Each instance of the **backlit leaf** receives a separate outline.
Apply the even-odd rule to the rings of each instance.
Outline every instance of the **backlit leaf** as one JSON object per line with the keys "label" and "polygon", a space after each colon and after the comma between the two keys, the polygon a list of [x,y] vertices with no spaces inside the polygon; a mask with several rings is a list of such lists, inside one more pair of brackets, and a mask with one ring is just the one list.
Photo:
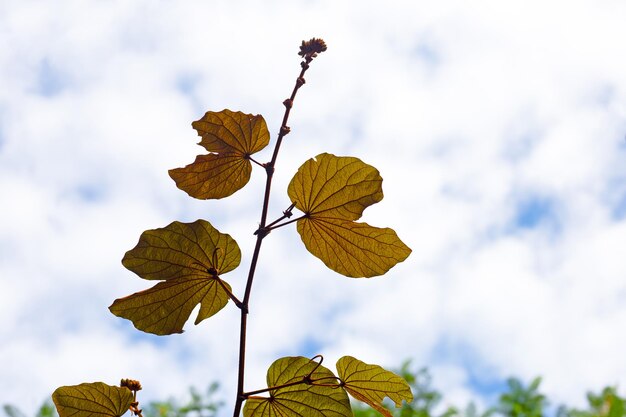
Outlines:
{"label": "backlit leaf", "polygon": [[408,383],[403,378],[377,365],[371,365],[363,362],[350,356],[343,356],[337,363],[337,369],[339,376],[344,383],[344,387],[354,398],[366,403],[387,417],[392,417],[392,415],[382,404],[383,398],[388,397],[395,403],[396,407],[401,407],[403,400],[410,402],[414,399]]}
{"label": "backlit leaf", "polygon": [[301,166],[289,185],[288,190],[289,197],[299,210],[312,215],[349,220],[356,220],[360,218],[365,208],[383,199],[382,179],[377,169],[353,157],[338,157],[329,153],[324,153],[307,161]]}
{"label": "backlit leaf", "polygon": [[399,239],[394,230],[387,228],[378,228],[362,223],[331,218],[320,218],[315,216],[297,221],[297,229],[307,249],[314,255],[322,260],[330,269],[349,277],[371,277],[385,274],[389,269],[399,262],[404,260],[410,253],[410,249]]}
{"label": "backlit leaf", "polygon": [[376,227],[353,221],[360,218],[365,208],[383,199],[382,179],[376,169],[356,158],[350,157],[338,157],[331,154],[323,153],[303,164],[291,181],[288,188],[289,197],[296,207],[305,213],[305,217],[297,221],[297,229],[307,249],[326,264],[330,269],[349,277],[369,277],[381,275],[398,263],[406,259],[411,251],[398,237],[393,229]]}
{"label": "backlit leaf", "polygon": [[218,276],[233,270],[239,265],[241,253],[237,243],[227,234],[222,234],[206,221],[198,220],[192,223],[174,222],[164,228],[145,231],[141,236],[137,245],[126,253],[122,261],[124,266],[142,278],[150,280],[164,280],[151,288],[114,301],[109,308],[113,314],[131,320],[139,330],[159,335],[181,333],[184,324],[197,304],[201,305],[195,324],[215,314],[228,303],[231,287]]}
{"label": "backlit leaf", "polygon": [[226,109],[220,112],[208,112],[199,120],[191,124],[201,138],[200,144],[210,153],[206,155],[198,155],[194,162],[182,168],[173,169],[169,171],[170,176],[176,183],[178,187],[193,197],[200,199],[218,199],[229,196],[246,185],[250,178],[252,168],[249,156],[263,149],[269,142],[269,132],[262,116],[234,112]]}
{"label": "backlit leaf", "polygon": [[52,395],[52,398],[60,417],[117,417],[122,416],[128,410],[133,400],[133,393],[127,387],[122,387],[110,386],[101,382],[85,383],[74,386],[65,386],[57,388]]}
{"label": "backlit leaf", "polygon": [[[252,396],[247,399],[244,408],[244,417],[346,417],[353,417],[348,397],[345,390],[341,389],[334,374],[328,369],[305,357],[285,357],[274,362],[268,370],[267,379],[268,387],[274,387],[295,382],[301,381],[309,374],[313,385],[304,383],[271,390],[268,398]],[[316,384],[327,384],[331,386],[321,386]]]}

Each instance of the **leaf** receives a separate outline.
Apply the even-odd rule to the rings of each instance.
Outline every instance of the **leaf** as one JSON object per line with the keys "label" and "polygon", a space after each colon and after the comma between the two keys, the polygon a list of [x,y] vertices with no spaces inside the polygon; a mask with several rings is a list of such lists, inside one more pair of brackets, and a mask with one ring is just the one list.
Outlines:
{"label": "leaf", "polygon": [[298,221],[297,228],[306,247],[311,253],[322,260],[330,269],[349,277],[369,277],[383,275],[393,266],[407,257],[410,251],[400,240],[394,231],[389,228],[377,228],[367,224],[337,219],[312,217]]}
{"label": "leaf", "polygon": [[241,252],[236,242],[227,234],[222,234],[206,221],[198,220],[192,223],[174,222],[164,228],[145,231],[141,236],[137,245],[126,253],[122,261],[124,266],[142,278],[150,280],[164,280],[151,288],[114,301],[109,308],[113,314],[131,320],[137,329],[159,335],[181,333],[184,324],[197,304],[201,305],[195,324],[215,314],[228,303],[231,287],[218,276],[233,270],[240,264]]}
{"label": "leaf", "polygon": [[288,195],[297,208],[304,212],[305,216],[297,221],[297,229],[308,251],[323,261],[330,269],[349,277],[371,277],[381,275],[400,262],[404,261],[411,252],[392,229],[376,227],[353,221],[360,218],[366,207],[383,200],[382,179],[376,169],[355,157],[339,157],[327,153],[323,153],[303,164],[291,181],[288,188]]}
{"label": "leaf", "polygon": [[56,389],[52,395],[52,399],[55,404],[60,417],[117,417],[121,416],[128,410],[133,400],[133,394],[128,388],[124,387],[111,386],[100,382],[84,383],[79,385],[71,386],[63,386]]}
{"label": "leaf", "polygon": [[301,166],[289,185],[288,192],[292,202],[296,203],[296,207],[305,213],[332,218],[340,218],[346,220],[356,220],[360,218],[365,208],[383,199],[382,184],[382,179],[375,168],[354,157],[338,157],[329,153],[324,153],[307,161]]}
{"label": "leaf", "polygon": [[410,402],[413,400],[413,395],[407,382],[399,376],[376,365],[367,364],[350,356],[344,356],[338,360],[336,365],[339,376],[344,383],[344,387],[354,398],[366,403],[387,417],[392,417],[392,414],[381,404],[386,395],[395,402],[396,407],[401,407],[403,400]]}
{"label": "leaf", "polygon": [[226,109],[219,112],[208,112],[199,120],[193,122],[192,126],[202,138],[199,144],[209,151],[209,155],[198,155],[194,162],[182,168],[173,169],[169,171],[170,176],[176,183],[178,188],[186,192],[192,197],[200,199],[219,199],[229,196],[246,185],[250,178],[252,168],[249,156],[263,149],[269,142],[269,133],[265,121],[261,115],[254,115],[235,112]]}
{"label": "leaf", "polygon": [[310,380],[333,386],[310,385],[305,383],[270,390],[270,398],[252,396],[247,399],[243,412],[245,417],[299,417],[303,416],[322,417],[353,417],[348,397],[345,391],[338,387],[337,380],[333,373],[328,369],[305,357],[286,357],[277,360],[268,368],[267,381],[268,387],[275,387],[295,382],[302,381],[310,374]]}

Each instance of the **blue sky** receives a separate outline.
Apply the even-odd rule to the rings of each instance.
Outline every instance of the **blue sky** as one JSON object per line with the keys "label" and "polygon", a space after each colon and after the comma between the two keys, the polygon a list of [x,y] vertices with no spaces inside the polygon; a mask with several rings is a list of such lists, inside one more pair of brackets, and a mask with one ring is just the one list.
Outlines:
{"label": "blue sky", "polygon": [[330,48],[313,63],[290,117],[291,132],[280,154],[270,207],[276,218],[289,204],[286,187],[301,162],[322,152],[355,156],[381,170],[385,200],[367,209],[362,221],[394,228],[414,253],[383,278],[353,281],[334,274],[304,250],[294,229],[281,228],[266,241],[252,298],[247,388],[263,386],[268,365],[280,355],[322,353],[330,364],[345,354],[394,368],[407,359],[432,370],[435,385],[455,404],[487,401],[511,374],[527,380],[542,374],[544,391],[557,402],[583,403],[585,390],[625,383],[626,303],[626,208],[626,58],[623,51],[625,5],[620,1],[430,2],[394,1],[384,7],[369,1],[335,1],[201,2],[66,0],[52,4],[36,1],[4,2],[0,8],[0,207],[0,403],[17,403],[30,413],[56,386],[96,380],[115,383],[124,376],[142,380],[145,400],[184,394],[189,384],[203,387],[218,379],[227,402],[234,396],[238,315],[233,307],[196,326],[189,322],[183,335],[164,338],[141,334],[106,310],[112,300],[147,287],[145,283],[121,266],[120,259],[144,230],[204,217],[238,241],[243,253],[242,268],[229,274],[235,291],[242,291],[257,221],[264,174],[257,169],[248,187],[230,198],[215,202],[194,201],[175,187],[166,170],[186,165],[202,150],[189,124],[207,111],[227,108],[265,116],[274,139],[287,97],[299,70],[298,46],[303,39],[323,37]]}

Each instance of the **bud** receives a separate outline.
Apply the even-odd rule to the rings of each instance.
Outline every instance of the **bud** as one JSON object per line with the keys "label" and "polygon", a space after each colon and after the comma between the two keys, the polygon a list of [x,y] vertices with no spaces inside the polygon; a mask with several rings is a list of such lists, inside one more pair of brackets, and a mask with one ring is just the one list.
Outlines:
{"label": "bud", "polygon": [[300,47],[300,51],[298,54],[303,57],[315,58],[317,54],[323,52],[327,50],[327,46],[323,40],[318,38],[313,38],[308,41],[303,41]]}
{"label": "bud", "polygon": [[122,379],[119,386],[128,388],[132,391],[138,391],[142,389],[141,384],[139,381],[130,379]]}

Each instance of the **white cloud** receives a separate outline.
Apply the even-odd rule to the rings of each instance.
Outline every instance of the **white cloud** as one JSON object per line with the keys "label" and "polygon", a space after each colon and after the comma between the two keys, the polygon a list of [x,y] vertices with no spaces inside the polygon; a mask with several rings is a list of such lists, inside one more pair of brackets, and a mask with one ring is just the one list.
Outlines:
{"label": "white cloud", "polygon": [[[297,98],[274,183],[271,216],[277,217],[289,204],[285,191],[291,175],[304,160],[321,152],[354,155],[377,167],[384,177],[385,200],[365,211],[364,222],[393,227],[415,252],[382,279],[352,280],[336,276],[305,252],[293,227],[274,231],[265,242],[254,289],[250,322],[247,389],[264,383],[265,368],[279,355],[297,355],[308,343],[319,344],[330,366],[340,355],[351,354],[392,367],[408,357],[433,369],[436,383],[457,402],[481,395],[471,376],[484,372],[484,379],[544,375],[545,388],[555,401],[582,402],[584,390],[624,381],[626,362],[622,358],[626,263],[620,249],[626,246],[626,222],[615,214],[625,198],[626,62],[622,51],[624,5],[619,2],[442,2],[431,4],[397,1],[384,7],[365,2],[266,2],[262,8],[253,2],[66,2],[53,5],[27,1],[0,6],[0,25],[4,45],[0,50],[0,187],[4,197],[0,209],[0,331],[0,403],[15,402],[30,413],[55,386],[99,378],[113,383],[120,377],[142,378],[146,400],[185,392],[187,385],[223,381],[227,405],[234,395],[238,313],[231,308],[182,334],[165,340],[141,335],[105,310],[113,299],[149,286],[120,266],[122,254],[133,246],[143,230],[204,217],[237,239],[244,254],[241,268],[225,278],[242,293],[258,218],[264,175],[257,169],[250,186],[231,198],[216,202],[191,201],[168,177],[167,169],[188,164],[201,149],[189,124],[207,110],[227,108],[265,115],[274,137],[299,67],[296,54],[300,39],[323,36],[330,48],[315,61]],[[520,203],[538,197],[547,199],[558,227],[548,221],[518,229],[515,223]],[[472,350],[469,362],[462,350]]]}

